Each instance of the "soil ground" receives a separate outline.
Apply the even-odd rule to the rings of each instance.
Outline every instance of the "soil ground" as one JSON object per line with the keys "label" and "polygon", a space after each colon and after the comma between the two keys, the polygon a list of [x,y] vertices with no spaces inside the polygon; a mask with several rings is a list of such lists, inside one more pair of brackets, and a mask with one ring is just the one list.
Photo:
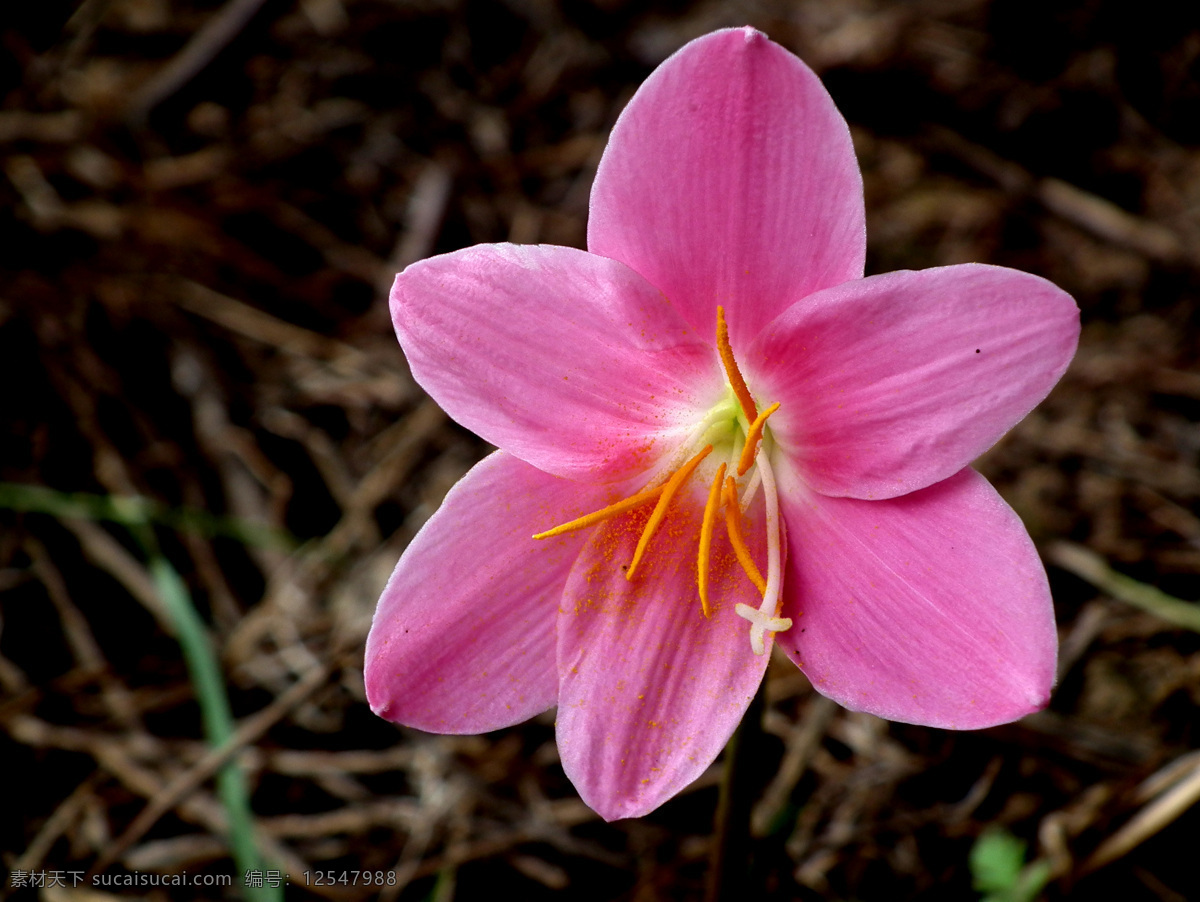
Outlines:
{"label": "soil ground", "polygon": [[[1006,727],[962,734],[884,722],[828,704],[786,660],[769,670],[745,899],[975,899],[969,855],[988,829],[1016,837],[1045,879],[1044,899],[1199,900],[1200,635],[1144,588],[1200,599],[1200,6],[1148,0],[914,0],[757,0],[656,4],[627,0],[46,0],[9,4],[0,16],[0,477],[0,855],[9,874],[0,896],[51,900],[236,898],[237,887],[16,887],[18,873],[235,875],[200,709],[162,592],[163,567],[179,575],[217,651],[264,856],[292,879],[286,898],[684,900],[704,896],[720,767],[648,818],[606,825],[580,803],[557,761],[551,714],[487,737],[433,737],[375,719],[363,699],[362,644],[377,595],[402,549],[451,486],[488,448],[448,419],[413,383],[387,322],[385,287],[406,263],[475,243],[507,240],[584,246],[588,190],[609,129],[636,86],[674,49],[717,26],[752,24],[803,57],[822,77],[850,123],[866,181],[870,273],[981,260],[1052,278],[1080,302],[1085,330],[1076,363],[1049,399],[977,464],[1022,516],[1047,560],[1062,637],[1060,682],[1048,710]],[[301,873],[352,869],[394,874],[386,887],[306,885]]]}

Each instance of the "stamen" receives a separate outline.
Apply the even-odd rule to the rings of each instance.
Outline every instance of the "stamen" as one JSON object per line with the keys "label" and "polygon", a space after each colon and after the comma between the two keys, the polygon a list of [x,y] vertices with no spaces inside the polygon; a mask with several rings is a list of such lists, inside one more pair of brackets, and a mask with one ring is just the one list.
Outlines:
{"label": "stamen", "polygon": [[756,417],[749,428],[736,472],[739,477],[743,476],[753,463],[767,418],[780,407],[780,403],[776,402]]}
{"label": "stamen", "polygon": [[736,557],[749,578],[753,582],[760,594],[766,592],[767,585],[751,556],[742,534],[740,508],[736,493],[736,484],[732,476],[727,476],[725,483],[725,497],[726,523],[730,542],[734,549]]}
{"label": "stamen", "polygon": [[717,306],[717,343],[720,356],[730,384],[748,421],[753,423],[757,418],[757,411],[755,403],[742,376],[734,358],[728,335],[728,330],[722,306]]}
{"label": "stamen", "polygon": [[635,551],[633,559],[625,575],[628,580],[632,579],[654,533],[664,518],[671,500],[678,490],[698,465],[713,449],[713,445],[708,445],[683,465],[677,472],[673,474],[663,487],[655,507],[644,529]]}
{"label": "stamen", "polygon": [[536,541],[589,527],[638,507],[655,499],[664,491],[665,485],[660,485],[654,488],[648,489],[596,511],[533,536]]}
{"label": "stamen", "polygon": [[708,594],[709,582],[709,564],[714,524],[720,504],[721,491],[726,470],[726,464],[721,462],[711,486],[702,519],[697,562],[698,587],[703,613],[706,619],[712,617]]}
{"label": "stamen", "polygon": [[[720,509],[724,505],[727,534],[740,566],[762,597],[758,607],[737,603],[734,612],[750,622],[750,643],[755,654],[765,654],[767,634],[790,630],[793,620],[780,616],[782,579],[782,529],[777,488],[764,442],[766,420],[781,407],[776,402],[760,414],[733,355],[724,309],[717,306],[717,347],[734,399],[727,396],[707,413],[688,439],[677,446],[675,453],[660,461],[649,487],[630,497],[533,536],[544,539],[591,527],[651,502],[656,504],[646,520],[625,576],[632,581],[676,494],[702,461],[714,450],[711,443],[676,468],[689,449],[710,438],[728,449],[730,458],[720,463],[709,490],[702,517],[696,565],[698,590],[705,618],[711,618],[710,573],[713,534]],[[767,564],[767,578],[763,577],[750,552],[743,533],[742,517],[761,487],[764,494]],[[745,427],[745,439],[735,458],[736,441],[726,446],[730,431]],[[745,486],[744,496],[739,500],[737,479],[755,467]],[[741,415],[733,407],[735,398]]]}

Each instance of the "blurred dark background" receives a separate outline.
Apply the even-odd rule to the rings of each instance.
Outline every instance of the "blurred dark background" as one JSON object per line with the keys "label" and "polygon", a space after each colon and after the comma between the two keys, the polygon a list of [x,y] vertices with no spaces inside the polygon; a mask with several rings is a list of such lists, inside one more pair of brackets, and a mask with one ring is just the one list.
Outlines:
{"label": "blurred dark background", "polygon": [[[1200,341],[1200,6],[1113,0],[772,0],[650,4],[636,0],[46,0],[6,4],[0,18],[0,671],[0,857],[7,872],[235,873],[194,692],[150,562],[165,561],[181,578],[216,647],[234,717],[246,730],[240,758],[266,859],[293,877],[287,898],[691,900],[704,894],[718,771],[643,821],[603,824],[579,802],[557,763],[551,716],[489,737],[430,737],[373,718],[363,699],[360,652],[375,600],[402,547],[486,446],[448,420],[414,385],[390,330],[384,297],[393,274],[411,261],[482,241],[584,244],[589,184],[614,119],[647,73],[686,41],[720,26],[753,24],[819,72],[850,123],[866,181],[870,272],[982,260],[1050,277],[1079,300],[1085,328],[1077,361],[1052,397],[978,464],[1024,518],[1047,559],[1063,637],[1061,682],[1049,710],[1006,728],[959,734],[887,723],[832,707],[786,662],[770,672],[748,899],[976,899],[968,855],[986,829],[1007,831],[1048,876],[1044,899],[1200,899],[1194,856],[1200,827],[1200,634],[1124,600],[1144,590],[1112,583],[1113,570],[1184,599],[1200,599]],[[304,869],[393,871],[393,887],[304,887]],[[235,898],[236,889],[91,889],[92,898]],[[137,817],[188,773],[199,783],[144,824]],[[10,875],[0,896],[84,899],[58,888],[16,889]]]}

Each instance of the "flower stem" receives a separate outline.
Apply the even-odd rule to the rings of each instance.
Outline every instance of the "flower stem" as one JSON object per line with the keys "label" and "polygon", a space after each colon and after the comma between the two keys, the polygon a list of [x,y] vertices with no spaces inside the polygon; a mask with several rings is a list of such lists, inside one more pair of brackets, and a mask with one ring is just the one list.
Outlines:
{"label": "flower stem", "polygon": [[738,728],[726,746],[723,772],[714,824],[714,836],[705,902],[729,902],[759,897],[750,885],[750,819],[752,806],[761,788],[761,781],[752,765],[754,761],[761,760],[763,739],[762,721],[764,710],[764,680],[751,702]]}

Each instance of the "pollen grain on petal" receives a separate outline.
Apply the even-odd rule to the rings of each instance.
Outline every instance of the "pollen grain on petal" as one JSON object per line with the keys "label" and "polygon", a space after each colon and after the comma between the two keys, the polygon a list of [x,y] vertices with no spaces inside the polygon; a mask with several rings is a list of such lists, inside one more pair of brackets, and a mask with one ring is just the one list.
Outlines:
{"label": "pollen grain on petal", "polygon": [[660,525],[675,494],[703,459],[713,451],[711,443],[690,459],[671,476],[661,488],[661,493],[654,509],[643,531],[636,548],[633,559],[625,575],[628,580],[632,580],[653,535]]}
{"label": "pollen grain on petal", "polygon": [[592,526],[655,500],[664,491],[664,484],[641,492],[596,511],[532,536],[536,540],[545,539]]}

